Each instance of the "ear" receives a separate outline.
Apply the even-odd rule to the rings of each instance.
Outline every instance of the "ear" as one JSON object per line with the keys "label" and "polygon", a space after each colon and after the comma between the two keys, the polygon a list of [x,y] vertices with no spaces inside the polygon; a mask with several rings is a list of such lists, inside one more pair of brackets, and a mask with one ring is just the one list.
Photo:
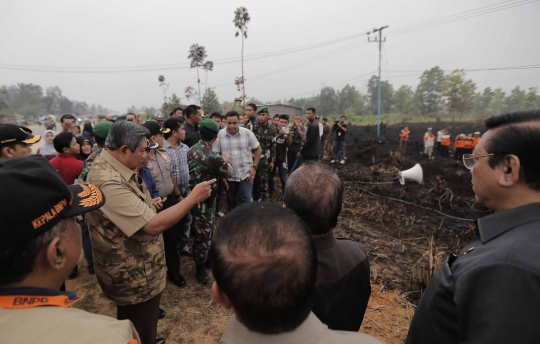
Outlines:
{"label": "ear", "polygon": [[223,293],[215,280],[212,286],[212,293],[214,301],[215,301],[224,308],[226,309],[230,309],[232,308],[232,304],[228,296]]}
{"label": "ear", "polygon": [[156,142],[156,136],[154,135],[152,135],[150,139],[152,143],[153,142]]}
{"label": "ear", "polygon": [[13,157],[12,149],[9,147],[3,147],[0,153],[0,157],[1,156],[9,158]]}
{"label": "ear", "polygon": [[69,154],[70,152],[70,148],[64,148],[62,149],[64,154]]}
{"label": "ear", "polygon": [[127,145],[123,145],[120,149],[120,153],[121,153],[124,158],[125,156],[130,150],[128,146]]}
{"label": "ear", "polygon": [[50,267],[55,270],[61,270],[66,266],[65,252],[63,247],[60,242],[60,237],[55,237],[47,246],[46,251],[46,255],[47,261]]}
{"label": "ear", "polygon": [[500,162],[498,168],[502,172],[499,179],[499,185],[506,187],[510,187],[518,183],[520,176],[520,169],[521,165],[518,157],[514,155],[506,155]]}

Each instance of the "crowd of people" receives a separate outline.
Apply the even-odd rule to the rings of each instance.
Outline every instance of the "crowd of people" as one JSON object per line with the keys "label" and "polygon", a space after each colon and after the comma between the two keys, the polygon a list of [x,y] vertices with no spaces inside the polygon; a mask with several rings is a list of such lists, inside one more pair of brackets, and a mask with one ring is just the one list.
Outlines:
{"label": "crowd of people", "polygon": [[[427,156],[428,159],[434,159],[435,155],[435,151],[440,157],[446,158],[450,158],[450,151],[452,143],[452,137],[447,128],[443,128],[437,132],[437,135],[434,135],[431,126],[424,135],[423,140],[424,149],[423,154]],[[463,132],[456,136],[454,140],[453,153],[453,158],[457,160],[462,160],[464,155],[469,156],[480,142],[481,137],[481,133],[478,131],[473,134],[471,133],[467,134]],[[408,127],[404,127],[400,132],[399,137],[399,148],[402,153],[406,152],[407,143],[411,133]]]}
{"label": "crowd of people", "polygon": [[[33,156],[31,146],[42,138],[27,128],[9,124],[0,125],[0,185],[7,202],[0,212],[0,227],[5,237],[0,243],[0,343],[166,343],[165,339],[157,337],[157,321],[167,314],[159,305],[167,280],[180,288],[187,283],[181,272],[180,255],[192,256],[196,267],[195,276],[201,287],[211,286],[215,302],[234,312],[222,334],[221,343],[380,343],[377,339],[359,332],[371,292],[369,259],[365,247],[356,241],[336,238],[333,233],[343,206],[344,186],[334,169],[320,161],[331,132],[336,134],[333,163],[346,160],[344,139],[347,129],[344,116],[329,129],[324,118],[320,124],[314,108],[306,109],[306,127],[296,115],[291,125],[288,115],[279,115],[270,120],[268,106],[247,105],[243,126],[238,111],[204,116],[198,105],[175,109],[163,124],[130,114],[114,123],[106,119],[77,131],[73,115],[62,116],[60,133],[45,131],[45,145]],[[420,301],[409,330],[407,343],[536,343],[540,338],[538,327],[539,248],[540,163],[533,148],[540,146],[540,110],[497,115],[486,120],[487,131],[471,152],[461,150],[463,163],[471,172],[476,200],[496,213],[477,220],[478,237],[465,246],[459,254],[450,256],[431,282]],[[95,275],[104,295],[116,304],[117,320],[70,307],[81,299],[65,289],[65,279],[76,277],[82,247],[89,271]],[[282,186],[283,205],[267,202],[277,169]],[[221,213],[216,201],[224,191],[229,212],[216,231],[213,218]],[[439,142],[429,129],[423,141]]]}

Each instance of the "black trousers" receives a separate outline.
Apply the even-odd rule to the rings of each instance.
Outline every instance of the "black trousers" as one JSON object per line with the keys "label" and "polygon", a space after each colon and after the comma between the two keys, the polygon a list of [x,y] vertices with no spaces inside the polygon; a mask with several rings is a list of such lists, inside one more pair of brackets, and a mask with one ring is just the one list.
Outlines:
{"label": "black trousers", "polygon": [[272,194],[275,192],[275,183],[274,179],[277,169],[279,172],[279,176],[282,188],[283,193],[284,193],[284,189],[288,178],[288,171],[287,164],[282,160],[276,159],[274,166],[274,169],[270,172],[269,179],[269,193]]}
{"label": "black trousers", "polygon": [[288,171],[290,172],[292,169],[297,158],[296,157],[299,152],[300,152],[301,148],[301,144],[299,143],[293,143],[292,145],[288,147],[287,156]]}
{"label": "black trousers", "polygon": [[151,299],[141,303],[127,306],[123,306],[117,305],[117,320],[130,320],[138,333],[142,344],[156,344],[157,328],[158,316],[161,293]]}
{"label": "black trousers", "polygon": [[[179,223],[176,223],[168,229],[163,232],[165,255],[166,263],[169,275],[175,276],[180,274],[180,257],[179,250],[180,234]],[[178,203],[178,199],[172,194],[167,197],[162,210],[172,207]]]}

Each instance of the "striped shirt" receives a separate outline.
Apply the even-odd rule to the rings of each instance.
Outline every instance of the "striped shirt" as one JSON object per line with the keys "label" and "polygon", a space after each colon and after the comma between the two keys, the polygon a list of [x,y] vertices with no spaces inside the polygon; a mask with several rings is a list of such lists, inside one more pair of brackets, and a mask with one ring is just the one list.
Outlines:
{"label": "striped shirt", "polygon": [[230,161],[233,168],[233,176],[230,180],[239,182],[246,179],[249,175],[249,171],[253,164],[253,150],[259,147],[259,143],[254,134],[246,128],[240,127],[237,135],[232,136],[228,133],[226,128],[220,130],[216,140],[213,145],[213,151],[221,154],[226,153],[230,154]]}
{"label": "striped shirt", "polygon": [[189,169],[187,157],[187,153],[189,152],[189,147],[183,143],[179,143],[179,147],[175,148],[170,145],[167,140],[164,140],[164,148],[166,149],[171,161],[172,165],[172,174],[176,182],[179,189],[183,194],[189,187]]}

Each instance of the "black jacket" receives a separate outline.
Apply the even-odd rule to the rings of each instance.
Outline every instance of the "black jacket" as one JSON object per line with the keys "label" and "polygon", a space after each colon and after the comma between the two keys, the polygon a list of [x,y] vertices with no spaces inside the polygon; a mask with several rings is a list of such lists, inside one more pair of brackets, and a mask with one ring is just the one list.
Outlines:
{"label": "black jacket", "polygon": [[319,127],[318,122],[311,120],[308,126],[306,137],[306,141],[303,146],[301,151],[302,157],[313,158],[319,157],[321,153],[321,145]]}

